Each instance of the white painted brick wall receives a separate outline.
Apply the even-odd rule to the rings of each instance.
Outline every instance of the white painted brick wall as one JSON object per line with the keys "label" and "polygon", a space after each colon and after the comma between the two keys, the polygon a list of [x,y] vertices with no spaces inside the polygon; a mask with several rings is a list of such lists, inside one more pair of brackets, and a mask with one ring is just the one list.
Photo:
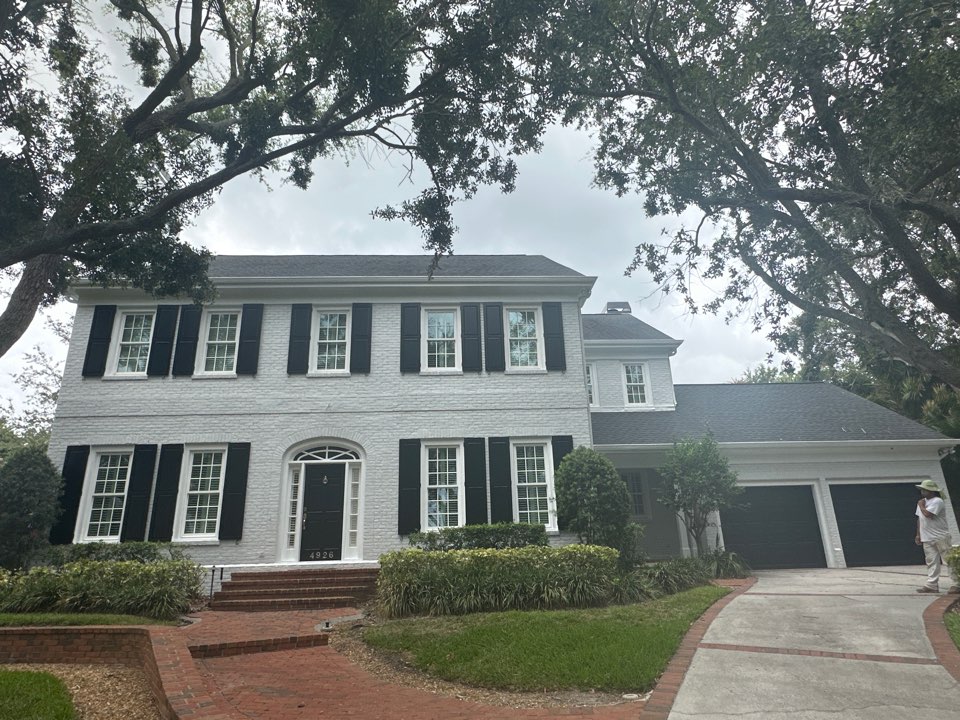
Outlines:
{"label": "white painted brick wall", "polygon": [[[590,360],[589,355],[587,360],[595,366],[598,386],[594,391],[600,405],[594,409],[606,411],[622,409],[625,407],[625,379],[623,366],[624,362],[617,360]],[[633,362],[641,362],[647,365],[650,388],[647,388],[651,404],[660,407],[667,406],[672,407],[676,404],[669,358],[650,358]]]}

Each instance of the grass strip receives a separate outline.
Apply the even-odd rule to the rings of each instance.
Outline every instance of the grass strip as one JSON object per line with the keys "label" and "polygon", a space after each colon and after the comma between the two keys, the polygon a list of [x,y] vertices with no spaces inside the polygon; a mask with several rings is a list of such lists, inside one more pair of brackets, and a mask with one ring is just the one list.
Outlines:
{"label": "grass strip", "polygon": [[0,613],[0,627],[53,626],[104,625],[174,625],[174,621],[164,621],[151,618],[131,615],[107,614],[59,613]]}
{"label": "grass strip", "polygon": [[364,631],[364,639],[369,645],[386,651],[402,653],[419,669],[444,679],[482,687],[517,690],[591,689],[614,692],[644,692],[650,689],[665,668],[692,622],[730,589],[713,586],[703,586],[656,600],[638,604],[590,609],[555,611],[518,611],[457,616],[416,618],[390,621]]}
{"label": "grass strip", "polygon": [[69,693],[61,680],[47,673],[27,671],[8,671],[0,670],[0,720],[74,720],[76,714]]}
{"label": "grass strip", "polygon": [[960,609],[955,609],[952,611],[947,613],[944,618],[947,629],[958,650],[960,650]]}

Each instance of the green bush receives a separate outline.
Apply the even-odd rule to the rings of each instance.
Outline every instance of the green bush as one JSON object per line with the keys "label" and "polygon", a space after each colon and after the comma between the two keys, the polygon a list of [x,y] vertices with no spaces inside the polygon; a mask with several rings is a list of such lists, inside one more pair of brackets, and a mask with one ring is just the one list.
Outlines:
{"label": "green bush", "polygon": [[593,545],[602,545],[620,549],[625,539],[625,529],[629,522],[631,502],[626,484],[610,461],[595,450],[581,446],[566,455],[557,470],[555,481],[559,520],[561,527],[575,532],[582,543]]}
{"label": "green bush", "polygon": [[618,604],[626,604],[640,602],[656,598],[663,594],[652,578],[649,572],[642,569],[620,572],[614,579],[612,589],[611,602]]}
{"label": "green bush", "polygon": [[960,547],[956,547],[946,553],[944,559],[950,570],[953,580],[954,586],[960,587]]}
{"label": "green bush", "polygon": [[499,550],[485,549],[431,552],[415,549],[389,553],[380,557],[377,601],[380,611],[389,618],[416,614],[451,615],[489,611],[566,608],[599,605],[609,602],[616,573],[617,551],[605,547],[573,545],[559,548],[535,546]]}
{"label": "green bush", "polygon": [[202,569],[195,563],[183,559],[151,562],[127,561],[82,561],[67,564],[61,567],[40,567],[24,573],[0,573],[0,612],[68,612],[142,615],[159,619],[172,619],[188,611],[192,603],[202,596]]}
{"label": "green bush", "polygon": [[669,560],[658,562],[643,569],[655,587],[663,594],[673,594],[700,585],[706,584],[711,578],[704,564],[697,558],[674,558]]}
{"label": "green bush", "polygon": [[51,546],[44,551],[40,557],[40,563],[56,567],[61,567],[71,563],[88,560],[95,561],[132,561],[144,563],[150,563],[168,560],[181,560],[187,558],[182,550],[167,543],[133,541],[117,543],[94,542]]}
{"label": "green bush", "polygon": [[711,578],[747,578],[751,573],[751,569],[748,563],[737,553],[718,548],[718,549],[702,554],[698,558]]}
{"label": "green bush", "polygon": [[445,528],[436,531],[412,533],[409,537],[409,545],[427,551],[437,551],[479,549],[501,549],[531,546],[547,546],[548,542],[545,527],[539,524],[513,523],[490,524]]}
{"label": "green bush", "polygon": [[59,514],[59,500],[62,490],[62,478],[41,447],[27,446],[15,450],[9,454],[0,470],[0,566],[12,570],[28,567],[36,553],[47,545],[51,527]]}

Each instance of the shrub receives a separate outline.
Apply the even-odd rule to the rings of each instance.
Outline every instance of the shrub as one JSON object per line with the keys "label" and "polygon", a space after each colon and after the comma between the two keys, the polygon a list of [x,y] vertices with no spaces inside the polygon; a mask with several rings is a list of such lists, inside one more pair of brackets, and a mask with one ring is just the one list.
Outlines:
{"label": "shrub", "polygon": [[565,608],[605,604],[609,601],[616,572],[617,552],[610,548],[579,545],[558,548],[535,546],[498,550],[486,549],[431,552],[414,549],[389,553],[380,558],[377,600],[380,611],[389,618],[417,614],[446,615],[490,611]]}
{"label": "shrub", "polygon": [[179,560],[187,558],[182,550],[167,543],[133,541],[117,543],[94,542],[52,546],[42,553],[40,560],[43,564],[60,567],[70,563],[87,560],[98,561],[130,561],[150,563],[166,560]]}
{"label": "shrub", "polygon": [[642,541],[644,534],[644,528],[641,524],[630,522],[623,528],[621,538],[618,544],[619,554],[619,566],[622,572],[628,572],[646,563],[646,555],[642,548]]}
{"label": "shrub", "polygon": [[659,597],[662,593],[653,580],[650,573],[641,569],[619,573],[614,579],[611,596],[611,602],[618,604],[634,603],[652,599]]}
{"label": "shrub", "polygon": [[0,470],[0,566],[13,570],[28,566],[34,555],[47,544],[51,528],[59,513],[59,500],[62,490],[62,479],[42,447],[28,446],[12,451]]}
{"label": "shrub", "polygon": [[68,563],[61,567],[39,567],[24,573],[5,574],[0,577],[0,612],[66,612],[132,614],[162,619],[172,619],[188,611],[192,603],[201,598],[203,573],[199,565],[187,560],[162,560],[148,563],[136,561],[88,561]]}
{"label": "shrub", "polygon": [[953,580],[954,586],[960,587],[960,547],[956,547],[946,553],[944,559],[950,570]]}
{"label": "shrub", "polygon": [[663,594],[673,594],[696,586],[705,584],[711,579],[704,565],[696,558],[674,558],[669,560],[655,563],[643,569],[657,589]]}
{"label": "shrub", "polygon": [[582,543],[593,545],[603,545],[620,549],[625,537],[625,529],[629,521],[631,502],[626,484],[610,461],[595,450],[581,446],[566,455],[557,470],[555,480],[559,519],[561,526],[576,533]]}
{"label": "shrub", "polygon": [[548,546],[548,541],[545,526],[522,523],[500,523],[485,525],[471,525],[460,527],[444,528],[436,531],[412,533],[409,537],[409,545],[427,551],[438,551],[476,549],[495,549],[516,548],[530,546]]}
{"label": "shrub", "polygon": [[735,552],[717,548],[698,557],[708,575],[712,578],[744,578],[750,576],[751,568],[747,562]]}

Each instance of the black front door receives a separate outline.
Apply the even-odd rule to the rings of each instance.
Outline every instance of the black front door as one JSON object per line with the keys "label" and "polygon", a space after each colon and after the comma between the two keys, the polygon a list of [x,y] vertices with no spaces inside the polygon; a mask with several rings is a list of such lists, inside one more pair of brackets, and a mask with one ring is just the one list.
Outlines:
{"label": "black front door", "polygon": [[311,465],[307,464],[305,470],[300,551],[300,561],[333,560],[340,560],[342,553],[343,514],[345,477],[345,464],[331,464]]}

